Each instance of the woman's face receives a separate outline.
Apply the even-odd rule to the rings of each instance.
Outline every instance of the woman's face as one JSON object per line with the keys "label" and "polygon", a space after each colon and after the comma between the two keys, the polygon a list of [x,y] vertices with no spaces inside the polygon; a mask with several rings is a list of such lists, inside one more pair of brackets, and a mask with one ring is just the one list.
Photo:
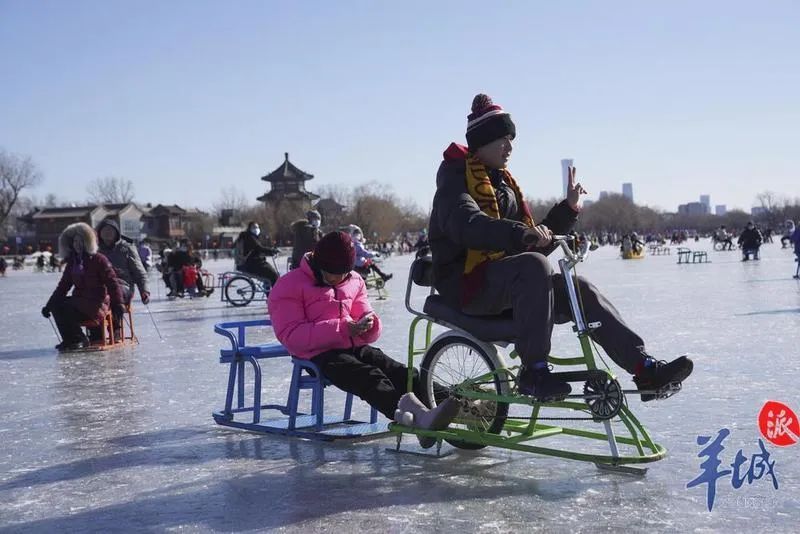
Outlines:
{"label": "woman's face", "polygon": [[72,245],[73,249],[76,253],[77,254],[81,254],[84,250],[84,246],[83,239],[79,236],[75,236],[73,239]]}
{"label": "woman's face", "polygon": [[327,285],[331,286],[335,286],[341,283],[346,277],[348,273],[341,274],[337,274],[329,273],[326,271],[322,270],[321,273],[324,281]]}

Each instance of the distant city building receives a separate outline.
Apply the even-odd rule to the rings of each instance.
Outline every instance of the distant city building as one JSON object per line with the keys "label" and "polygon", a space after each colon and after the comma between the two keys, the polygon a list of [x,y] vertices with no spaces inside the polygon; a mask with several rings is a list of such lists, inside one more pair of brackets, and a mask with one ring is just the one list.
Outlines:
{"label": "distant city building", "polygon": [[767,212],[766,208],[762,207],[755,207],[751,208],[751,216],[755,217],[766,213]]}
{"label": "distant city building", "polygon": [[622,195],[627,198],[632,202],[634,202],[633,191],[633,187],[632,183],[623,183],[622,186]]}
{"label": "distant city building", "polygon": [[727,211],[726,205],[722,204],[723,205],[716,205],[715,208],[715,214],[718,216],[722,216],[726,215]]}
{"label": "distant city building", "polygon": [[562,172],[563,194],[564,198],[567,196],[569,176],[569,166],[573,165],[573,159],[561,159]]}
{"label": "distant city building", "polygon": [[686,204],[682,204],[678,206],[678,213],[685,215],[704,215],[709,214],[709,210],[707,206],[700,202],[691,202]]}
{"label": "distant city building", "polygon": [[711,213],[710,195],[704,194],[706,195],[700,195],[700,202],[706,206],[708,211],[706,212]]}
{"label": "distant city building", "polygon": [[609,192],[607,191],[600,191],[599,196],[599,200],[601,200],[606,198],[609,196]]}
{"label": "distant city building", "polygon": [[587,208],[593,204],[594,204],[594,201],[592,200],[584,200],[583,203],[583,207],[586,208]]}

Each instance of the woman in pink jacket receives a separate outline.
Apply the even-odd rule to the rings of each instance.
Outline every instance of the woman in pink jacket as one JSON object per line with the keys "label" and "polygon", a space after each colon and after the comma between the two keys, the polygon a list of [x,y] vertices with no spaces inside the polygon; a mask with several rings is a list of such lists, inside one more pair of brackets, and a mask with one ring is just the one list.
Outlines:
{"label": "woman in pink jacket", "polygon": [[[300,267],[279,278],[269,295],[269,308],[274,331],[279,341],[296,357],[310,360],[317,364],[327,379],[342,390],[355,394],[377,409],[389,419],[405,419],[404,423],[430,429],[445,429],[459,411],[459,404],[454,398],[448,398],[429,411],[412,392],[404,395],[408,369],[370,344],[378,340],[381,329],[381,321],[370,306],[364,281],[354,270],[355,247],[349,234],[342,232],[331,232],[320,240],[313,251],[302,258]],[[419,385],[415,372],[415,390]]]}

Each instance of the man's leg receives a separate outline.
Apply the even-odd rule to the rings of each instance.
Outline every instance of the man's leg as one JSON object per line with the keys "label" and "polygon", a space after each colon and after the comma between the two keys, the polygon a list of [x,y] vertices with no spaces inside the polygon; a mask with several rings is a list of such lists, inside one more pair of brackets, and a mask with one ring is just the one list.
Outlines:
{"label": "man's leg", "polygon": [[[112,319],[114,331],[114,336],[116,341],[122,341],[122,322],[124,318],[123,316],[119,316],[112,313]],[[132,297],[132,288],[122,281],[118,281],[122,292],[123,302],[126,307],[130,304]]]}
{"label": "man's leg", "polygon": [[[577,289],[581,299],[586,323],[600,322],[602,326],[592,331],[591,337],[601,345],[611,358],[621,367],[632,374],[636,372],[637,368],[646,356],[644,352],[644,341],[628,327],[613,304],[601,294],[595,286],[582,277],[578,277]],[[560,272],[553,276],[555,315],[560,321],[573,319],[565,280]]]}
{"label": "man's leg", "polygon": [[515,345],[524,365],[518,377],[520,393],[543,399],[564,397],[572,390],[569,384],[550,374],[546,360],[551,348],[551,337],[554,321],[553,271],[548,259],[540,253],[530,252],[511,256],[489,263],[486,268],[486,275],[483,287],[470,303],[463,308],[464,313],[475,315],[495,315],[512,308],[515,327]]}
{"label": "man's leg", "polygon": [[516,334],[515,347],[526,365],[545,361],[552,347],[550,342],[554,320],[553,313],[553,304],[552,267],[546,257],[538,253],[523,253],[491,262],[487,267],[484,286],[475,296],[472,301],[463,307],[463,312],[472,315],[497,315],[512,308]]}
{"label": "man's leg", "polygon": [[[669,362],[657,361],[646,353],[643,340],[625,324],[615,307],[591,283],[578,276],[578,289],[586,322],[600,322],[601,326],[590,333],[591,337],[598,342],[615,362],[634,376],[634,381],[640,391],[658,390],[671,383],[680,383],[692,373],[694,363],[684,355]],[[560,273],[554,277],[556,317],[572,317],[565,280]],[[654,393],[641,393],[642,401],[649,401],[658,398]]]}

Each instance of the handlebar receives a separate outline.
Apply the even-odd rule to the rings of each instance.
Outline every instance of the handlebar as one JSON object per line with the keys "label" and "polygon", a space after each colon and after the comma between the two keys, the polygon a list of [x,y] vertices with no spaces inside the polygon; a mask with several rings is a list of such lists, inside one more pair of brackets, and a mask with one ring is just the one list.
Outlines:
{"label": "handlebar", "polygon": [[553,242],[558,244],[570,262],[577,263],[583,260],[583,254],[579,252],[577,253],[572,250],[569,246],[571,242],[575,241],[575,237],[570,235],[553,235],[552,238]]}

